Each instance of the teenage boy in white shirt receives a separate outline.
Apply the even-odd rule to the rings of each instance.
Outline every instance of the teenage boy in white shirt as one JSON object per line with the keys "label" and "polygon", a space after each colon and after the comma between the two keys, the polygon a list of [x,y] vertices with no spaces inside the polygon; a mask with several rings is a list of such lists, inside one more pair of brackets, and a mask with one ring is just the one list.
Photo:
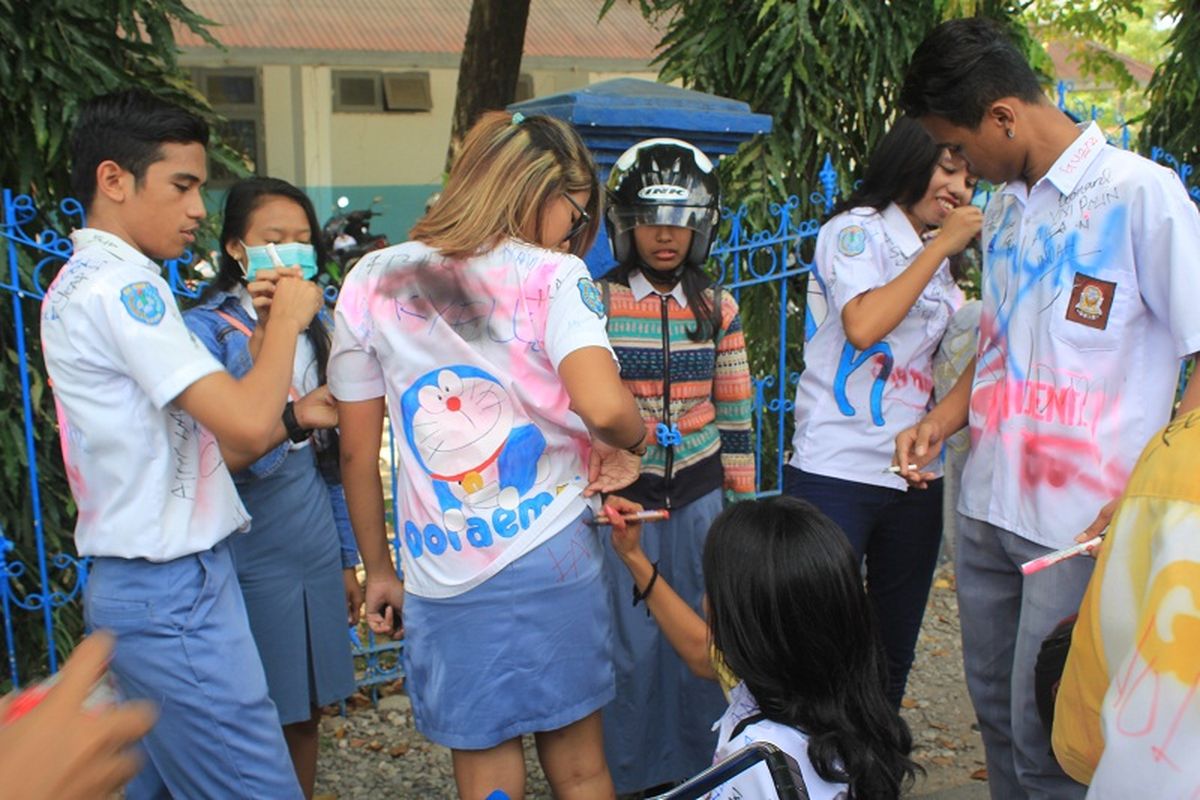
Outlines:
{"label": "teenage boy in white shirt", "polygon": [[159,721],[145,740],[145,765],[126,790],[128,799],[160,797],[219,798],[244,797],[297,798],[301,796],[249,628],[226,537],[250,523],[229,475],[301,427],[327,427],[337,421],[327,395],[313,395],[286,407],[296,339],[322,304],[318,287],[282,269],[260,285],[269,301],[269,321],[255,367],[241,380],[234,380],[188,331],[155,259],[176,258],[191,244],[205,211],[199,190],[206,178],[207,125],[195,115],[138,90],[91,99],[82,109],[73,136],[73,191],[86,208],[89,225],[73,234],[74,253],[45,294],[41,315],[43,350],[57,405],[64,459],[78,508],[76,543],[79,554],[93,558],[84,595],[85,621],[89,629],[110,628],[118,637],[110,668],[124,696],[150,699],[159,706]]}
{"label": "teenage boy in white shirt", "polygon": [[[1200,249],[1200,217],[1174,172],[1108,144],[1095,123],[1077,127],[1047,99],[1027,62],[1001,29],[980,17],[943,22],[916,48],[899,100],[904,112],[919,119],[936,141],[963,157],[974,174],[1005,186],[990,201],[983,224],[983,305],[977,356],[953,389],[921,422],[896,437],[896,462],[909,482],[921,487],[946,438],[969,422],[973,447],[964,468],[958,511],[957,580],[967,682],[983,734],[992,798],[1082,798],[1086,789],[1061,772],[1035,709],[1033,666],[1042,641],[1060,620],[1077,611],[1092,568],[1091,559],[1074,559],[1025,578],[1020,563],[1073,543],[1079,531],[1101,532],[1144,444],[1169,419],[1181,361],[1200,350],[1200,272],[1194,260]],[[1200,381],[1193,381],[1183,397],[1183,411],[1200,405]]]}

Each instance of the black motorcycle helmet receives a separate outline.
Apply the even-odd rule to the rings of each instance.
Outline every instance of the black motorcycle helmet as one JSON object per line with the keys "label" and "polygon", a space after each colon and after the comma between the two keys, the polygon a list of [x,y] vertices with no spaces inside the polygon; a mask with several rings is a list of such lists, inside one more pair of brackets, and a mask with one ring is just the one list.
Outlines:
{"label": "black motorcycle helmet", "polygon": [[680,271],[687,266],[702,267],[707,260],[719,219],[719,184],[714,165],[702,151],[687,142],[670,138],[654,138],[640,142],[627,150],[617,159],[607,182],[608,200],[604,219],[616,262],[623,263],[636,253],[631,230],[639,225],[663,225],[685,227],[693,231],[692,243],[680,267]]}

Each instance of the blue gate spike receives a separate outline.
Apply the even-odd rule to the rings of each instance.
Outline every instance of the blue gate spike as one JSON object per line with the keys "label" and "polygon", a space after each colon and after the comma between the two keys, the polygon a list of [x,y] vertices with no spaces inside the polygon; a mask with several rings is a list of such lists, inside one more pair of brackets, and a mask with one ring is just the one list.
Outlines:
{"label": "blue gate spike", "polygon": [[838,196],[837,189],[837,172],[832,163],[831,155],[827,153],[821,170],[818,175],[820,181],[824,190],[825,206],[826,213],[831,211]]}
{"label": "blue gate spike", "polygon": [[677,425],[673,423],[669,428],[665,424],[660,422],[655,429],[655,433],[658,444],[662,447],[667,447],[676,446],[682,443],[682,435],[679,430]]}

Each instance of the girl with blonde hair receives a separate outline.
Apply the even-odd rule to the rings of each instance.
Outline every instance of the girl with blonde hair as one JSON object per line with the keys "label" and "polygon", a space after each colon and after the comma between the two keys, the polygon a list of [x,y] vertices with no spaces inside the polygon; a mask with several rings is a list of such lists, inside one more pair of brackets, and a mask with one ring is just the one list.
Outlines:
{"label": "girl with blonde hair", "polygon": [[[499,788],[515,799],[525,792],[521,734],[533,733],[548,780],[558,798],[612,798],[614,791],[603,756],[599,710],[614,697],[610,617],[601,577],[602,551],[586,497],[630,484],[637,476],[646,433],[633,397],[623,385],[606,335],[603,302],[581,259],[597,232],[599,202],[595,167],[574,129],[552,118],[486,113],[469,134],[440,199],[411,231],[411,241],[368,255],[350,273],[339,300],[329,378],[341,415],[343,480],[366,571],[366,618],[376,633],[405,631],[404,663],[416,726],[427,738],[451,748],[459,796],[479,799]],[[397,512],[402,577],[398,577],[389,555],[378,466],[385,401],[399,445]]]}

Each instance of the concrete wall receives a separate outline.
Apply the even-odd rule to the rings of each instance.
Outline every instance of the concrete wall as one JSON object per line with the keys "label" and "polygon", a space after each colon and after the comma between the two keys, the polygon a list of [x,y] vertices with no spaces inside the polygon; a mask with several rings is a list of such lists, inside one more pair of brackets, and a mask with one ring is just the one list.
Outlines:
{"label": "concrete wall", "polygon": [[[382,214],[372,225],[394,241],[402,240],[424,207],[425,199],[440,189],[457,85],[457,54],[388,57],[384,54],[276,53],[193,51],[180,58],[186,66],[210,69],[255,67],[258,73],[263,125],[265,173],[297,184],[312,197],[321,221],[332,213],[337,197],[347,196],[351,208],[363,207],[379,196]],[[427,112],[334,113],[332,72],[343,69],[396,71],[421,70],[429,72],[433,108]],[[535,96],[560,93],[616,77],[656,78],[644,65],[589,61],[540,63],[527,61],[522,70],[533,77]]]}

